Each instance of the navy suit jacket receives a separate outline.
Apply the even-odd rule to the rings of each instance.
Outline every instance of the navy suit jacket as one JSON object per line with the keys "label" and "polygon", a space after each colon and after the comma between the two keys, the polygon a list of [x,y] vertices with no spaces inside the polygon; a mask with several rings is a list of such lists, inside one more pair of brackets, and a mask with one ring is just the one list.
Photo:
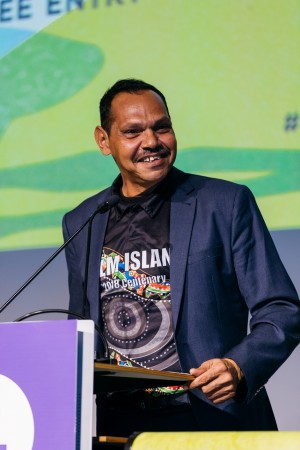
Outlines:
{"label": "navy suit jacket", "polygon": [[[170,277],[172,297],[172,309],[176,343],[182,370],[187,373],[191,367],[198,367],[205,359],[230,357],[242,368],[247,386],[247,395],[243,402],[229,400],[216,407],[237,416],[246,415],[249,429],[265,429],[272,428],[273,419],[272,412],[263,386],[290,354],[300,340],[300,313],[298,296],[282,264],[253,196],[247,187],[221,180],[188,174],[173,168],[173,179],[176,186],[171,197],[170,228]],[[66,255],[69,273],[70,309],[82,313],[82,305],[87,233],[85,229],[66,249]],[[99,324],[99,269],[101,253],[108,217],[107,213],[95,217],[93,224],[89,270],[88,295],[90,307],[90,317]],[[64,217],[63,224],[64,238],[68,238],[98,206],[112,194],[109,188],[88,199]],[[193,393],[204,400],[209,401],[197,388]],[[250,310],[250,333],[247,332]]]}

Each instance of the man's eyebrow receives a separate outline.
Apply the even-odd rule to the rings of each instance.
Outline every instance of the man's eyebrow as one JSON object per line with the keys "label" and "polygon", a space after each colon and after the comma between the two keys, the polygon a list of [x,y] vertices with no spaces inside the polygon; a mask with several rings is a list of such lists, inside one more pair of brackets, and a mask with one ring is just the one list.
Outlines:
{"label": "man's eyebrow", "polygon": [[156,121],[154,122],[157,123],[164,123],[169,122],[170,124],[171,120],[169,116],[164,116],[162,117]]}
{"label": "man's eyebrow", "polygon": [[142,127],[142,123],[140,122],[129,122],[122,125],[122,127],[120,128],[125,129],[129,129],[138,128]]}
{"label": "man's eyebrow", "polygon": [[[171,123],[171,119],[168,116],[165,116],[153,121],[152,125],[151,123],[152,128],[154,125],[154,127],[167,124],[169,125],[173,124]],[[144,124],[143,121],[133,121],[135,120],[124,123],[124,125],[122,125],[122,129],[130,128],[138,128],[143,127]]]}

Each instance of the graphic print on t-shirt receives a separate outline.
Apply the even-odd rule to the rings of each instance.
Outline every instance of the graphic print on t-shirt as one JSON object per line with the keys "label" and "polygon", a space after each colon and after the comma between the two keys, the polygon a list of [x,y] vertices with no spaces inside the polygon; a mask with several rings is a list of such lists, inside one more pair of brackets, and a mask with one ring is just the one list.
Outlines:
{"label": "graphic print on t-shirt", "polygon": [[112,356],[118,359],[119,363],[125,365],[140,366],[160,370],[169,370],[180,371],[180,367],[173,334],[171,303],[171,292],[169,278],[169,264],[170,260],[169,249],[165,248],[129,252],[122,255],[114,250],[104,247],[102,254],[100,267],[101,295],[101,308],[105,334]]}

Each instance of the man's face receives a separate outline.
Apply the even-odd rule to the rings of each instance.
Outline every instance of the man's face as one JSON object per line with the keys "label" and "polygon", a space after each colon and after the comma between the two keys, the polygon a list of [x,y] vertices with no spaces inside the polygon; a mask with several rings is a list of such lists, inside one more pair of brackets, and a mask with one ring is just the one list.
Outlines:
{"label": "man's face", "polygon": [[96,127],[95,134],[96,141],[104,155],[112,154],[121,173],[123,181],[122,191],[125,196],[136,196],[163,180],[173,165],[176,155],[176,139],[168,113],[160,96],[152,91],[148,90],[135,93],[118,93],[112,102],[111,109],[112,124],[109,135],[100,127]]}

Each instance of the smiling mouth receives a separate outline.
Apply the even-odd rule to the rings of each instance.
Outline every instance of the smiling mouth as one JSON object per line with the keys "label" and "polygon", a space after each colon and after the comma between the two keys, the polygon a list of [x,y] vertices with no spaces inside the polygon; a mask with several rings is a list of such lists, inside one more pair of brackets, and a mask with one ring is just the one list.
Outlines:
{"label": "smiling mouth", "polygon": [[163,158],[163,156],[158,156],[152,157],[154,156],[149,156],[144,158],[143,157],[140,161],[139,159],[139,162],[149,162],[149,163],[153,162],[157,160],[159,160]]}
{"label": "smiling mouth", "polygon": [[139,158],[137,162],[142,162],[151,163],[157,160],[160,160],[169,156],[169,152],[160,152],[162,153],[151,156],[153,155],[146,155],[143,157]]}

